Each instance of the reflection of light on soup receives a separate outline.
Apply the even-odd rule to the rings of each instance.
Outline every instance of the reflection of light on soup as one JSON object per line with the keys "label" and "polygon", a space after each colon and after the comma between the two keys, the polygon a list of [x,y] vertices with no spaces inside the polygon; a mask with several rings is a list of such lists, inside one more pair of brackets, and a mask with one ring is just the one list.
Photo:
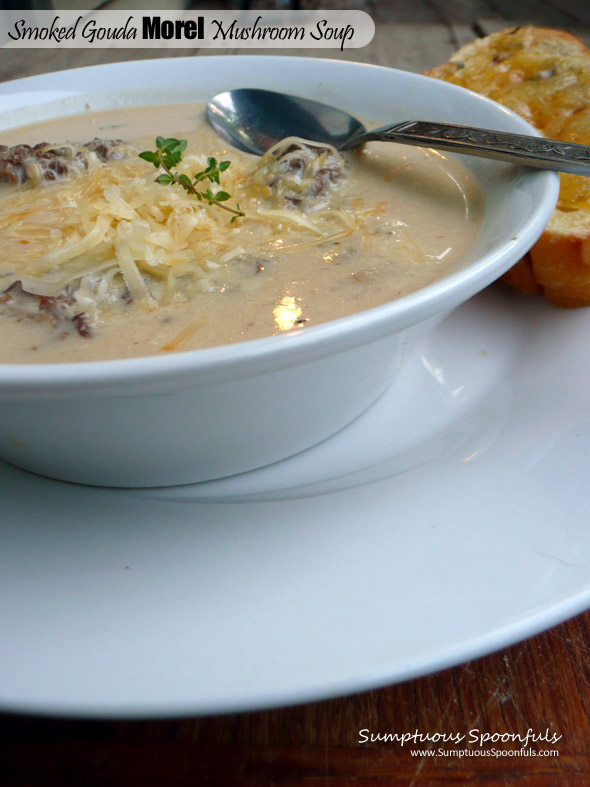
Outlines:
{"label": "reflection of light on soup", "polygon": [[302,309],[297,303],[295,297],[286,295],[282,298],[280,302],[273,310],[274,317],[276,325],[280,331],[285,331],[290,330],[298,324],[304,324],[299,319],[302,314]]}
{"label": "reflection of light on soup", "polygon": [[473,242],[480,224],[481,202],[476,185],[462,168],[438,153],[377,142],[346,156],[342,177],[340,155],[287,142],[279,152],[262,160],[229,148],[204,121],[202,105],[176,106],[121,109],[56,120],[4,133],[0,142],[6,144],[73,141],[81,144],[96,137],[124,139],[138,150],[153,150],[156,135],[184,138],[188,143],[181,165],[189,175],[205,166],[209,155],[232,163],[222,174],[221,187],[232,194],[228,205],[239,203],[246,216],[231,224],[229,213],[199,201],[176,185],[157,185],[155,168],[133,153],[122,160],[95,161],[60,183],[2,187],[0,202],[0,291],[14,288],[0,299],[0,329],[4,338],[0,351],[0,363],[96,360],[171,352],[258,338],[338,318],[384,303],[428,284],[452,268]]}

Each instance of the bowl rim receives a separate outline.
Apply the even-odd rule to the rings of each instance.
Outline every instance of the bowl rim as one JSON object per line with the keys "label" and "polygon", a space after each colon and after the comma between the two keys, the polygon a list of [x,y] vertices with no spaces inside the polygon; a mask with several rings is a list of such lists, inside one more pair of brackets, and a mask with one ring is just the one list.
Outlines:
{"label": "bowl rim", "polygon": [[[159,379],[173,374],[176,379],[189,375],[221,372],[230,375],[247,366],[251,373],[280,364],[290,364],[301,358],[313,360],[333,353],[347,349],[404,329],[433,315],[451,309],[498,277],[508,266],[501,266],[507,256],[516,259],[526,253],[541,234],[555,207],[559,191],[558,173],[545,170],[532,170],[526,175],[540,180],[544,187],[541,200],[535,205],[520,234],[495,248],[464,269],[449,273],[439,280],[392,301],[354,314],[295,331],[202,349],[180,351],[168,354],[93,361],[28,364],[0,364],[0,393],[29,388],[33,390],[95,388],[131,380],[139,382]],[[516,132],[539,136],[539,132],[520,116],[489,98],[454,84],[400,69],[366,63],[327,58],[262,55],[232,55],[231,61],[237,73],[244,67],[263,60],[270,70],[280,67],[312,67],[316,64],[353,72],[388,72],[395,79],[435,82],[441,91],[471,95],[469,100],[486,104],[510,119]],[[65,77],[82,80],[87,73],[130,71],[155,65],[180,68],[187,59],[202,64],[201,68],[215,67],[215,61],[226,61],[228,55],[201,55],[137,60],[85,66],[16,79],[0,84],[0,103],[4,96],[33,89],[45,90],[43,83]],[[114,94],[116,88],[108,87],[101,93]],[[142,89],[137,87],[129,91],[138,93]],[[49,98],[39,106],[51,103]]]}

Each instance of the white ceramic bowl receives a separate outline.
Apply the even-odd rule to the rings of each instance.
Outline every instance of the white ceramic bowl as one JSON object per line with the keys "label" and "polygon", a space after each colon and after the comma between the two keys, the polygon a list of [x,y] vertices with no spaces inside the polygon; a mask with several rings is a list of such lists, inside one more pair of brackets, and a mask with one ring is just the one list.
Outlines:
{"label": "white ceramic bowl", "polygon": [[[229,346],[156,357],[75,364],[0,366],[0,456],[11,463],[54,478],[97,485],[122,486],[174,485],[217,478],[253,469],[294,454],[334,434],[367,408],[393,380],[412,344],[454,308],[505,272],[537,240],[554,207],[558,191],[557,175],[463,156],[463,163],[477,176],[485,195],[485,219],[478,239],[453,272],[440,281],[396,301],[349,317],[300,331]],[[90,95],[95,109],[122,104],[205,100],[220,91],[236,87],[266,87],[322,100],[382,124],[403,119],[439,120],[524,133],[535,133],[528,124],[496,103],[451,85],[410,73],[356,63],[288,57],[220,56],[123,63],[73,70],[0,84],[1,128],[83,111]]]}

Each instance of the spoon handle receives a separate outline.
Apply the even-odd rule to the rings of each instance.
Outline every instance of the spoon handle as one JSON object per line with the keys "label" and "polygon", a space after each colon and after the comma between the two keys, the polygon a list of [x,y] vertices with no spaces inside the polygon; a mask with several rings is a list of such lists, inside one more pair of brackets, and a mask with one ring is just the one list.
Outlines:
{"label": "spoon handle", "polygon": [[563,142],[545,138],[477,128],[421,121],[407,121],[393,125],[384,126],[354,137],[342,146],[343,149],[352,148],[371,140],[390,141],[452,151],[471,155],[527,165],[533,167],[590,176],[590,147],[580,144]]}

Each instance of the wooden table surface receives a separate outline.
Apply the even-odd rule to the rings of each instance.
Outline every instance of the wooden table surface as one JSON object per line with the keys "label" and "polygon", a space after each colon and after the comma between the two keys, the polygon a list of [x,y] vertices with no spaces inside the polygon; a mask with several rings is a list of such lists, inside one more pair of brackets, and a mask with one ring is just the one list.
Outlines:
{"label": "wooden table surface", "polygon": [[[541,786],[590,784],[590,612],[503,651],[426,678],[358,695],[290,708],[216,717],[149,721],[87,721],[39,718],[9,714],[0,715],[0,784],[21,787],[32,785],[84,786],[103,785],[299,785],[345,786],[474,784],[481,781],[490,787],[515,783]],[[575,31],[590,44],[590,3],[562,2],[532,0],[403,0],[360,2],[311,3],[320,8],[364,8],[377,22],[376,38],[366,49],[345,51],[341,57],[420,71],[445,60],[455,48],[476,36],[516,23],[541,24]],[[432,737],[478,729],[483,734],[540,732],[557,742],[528,744],[537,756],[503,756],[500,752],[521,747],[511,742],[487,742],[479,751],[496,750],[497,756],[435,756],[441,742],[401,746],[398,741],[361,742],[359,732],[365,729],[386,733],[418,732]],[[4,80],[68,67],[126,59],[190,54],[188,50],[66,50],[28,50],[22,58],[0,50],[0,79]],[[122,1],[106,7],[130,8],[148,5]],[[282,51],[281,54],[322,54],[315,50]],[[203,3],[202,8],[224,7],[223,3]],[[166,2],[154,2],[149,7],[166,8]],[[550,749],[552,756],[540,755]]]}

